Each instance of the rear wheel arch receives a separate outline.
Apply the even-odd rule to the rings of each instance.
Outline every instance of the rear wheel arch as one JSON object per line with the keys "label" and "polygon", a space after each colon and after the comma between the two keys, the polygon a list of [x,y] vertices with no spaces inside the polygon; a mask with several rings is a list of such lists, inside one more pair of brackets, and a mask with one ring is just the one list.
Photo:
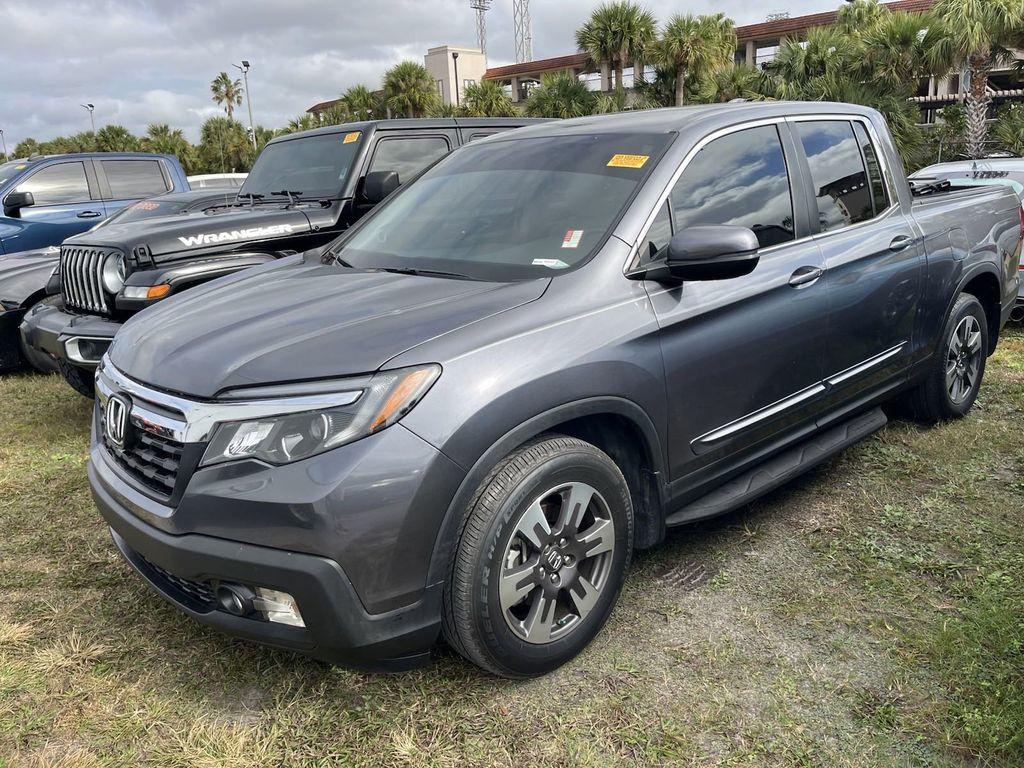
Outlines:
{"label": "rear wheel arch", "polygon": [[524,444],[545,433],[556,433],[578,438],[591,443],[609,455],[619,466],[627,480],[634,509],[637,548],[648,548],[657,544],[664,536],[664,461],[660,439],[652,421],[638,404],[623,398],[609,397],[588,399],[556,407],[521,424],[493,442],[468,472],[449,505],[436,539],[427,584],[434,584],[448,579],[461,530],[475,492],[497,463]]}
{"label": "rear wheel arch", "polygon": [[985,270],[973,274],[966,278],[957,292],[953,295],[953,299],[947,312],[947,317],[960,293],[967,293],[977,298],[985,313],[988,332],[988,348],[987,352],[990,356],[994,351],[998,342],[1001,318],[1000,280],[994,271]]}

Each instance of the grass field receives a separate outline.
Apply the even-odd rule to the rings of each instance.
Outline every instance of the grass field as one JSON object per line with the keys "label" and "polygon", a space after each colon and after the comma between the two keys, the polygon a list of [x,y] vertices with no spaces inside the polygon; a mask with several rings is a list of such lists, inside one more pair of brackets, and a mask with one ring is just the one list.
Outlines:
{"label": "grass field", "polygon": [[56,378],[0,377],[0,766],[458,766],[601,765],[1016,766],[1024,764],[1024,331],[1010,331],[990,364],[980,403],[969,419],[932,430],[899,422],[798,482],[739,513],[672,534],[662,548],[639,556],[609,626],[581,658],[547,678],[519,684],[492,679],[449,654],[427,669],[394,677],[358,674],[235,641],[190,621],[150,593],[119,558],[90,500],[84,473],[90,406]]}

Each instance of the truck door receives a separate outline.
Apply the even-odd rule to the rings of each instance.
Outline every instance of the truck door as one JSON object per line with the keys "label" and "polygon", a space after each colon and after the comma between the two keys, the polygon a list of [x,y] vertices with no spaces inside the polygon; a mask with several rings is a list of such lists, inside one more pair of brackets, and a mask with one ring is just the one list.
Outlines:
{"label": "truck door", "polygon": [[830,406],[851,401],[898,381],[909,364],[924,261],[923,244],[912,221],[903,213],[895,191],[886,179],[885,156],[861,119],[825,119],[795,120],[791,125],[805,155],[813,185],[819,232],[815,237],[824,257],[829,298],[828,343],[825,348],[825,378]]}
{"label": "truck door", "polygon": [[35,170],[19,182],[12,192],[31,192],[34,198],[34,205],[20,209],[21,228],[19,232],[4,242],[4,250],[9,253],[59,244],[66,238],[89,229],[105,217],[105,207],[101,200],[90,160],[67,160],[48,164]]}
{"label": "truck door", "polygon": [[692,225],[727,224],[750,227],[757,235],[762,247],[758,265],[751,275],[729,280],[685,283],[677,286],[646,283],[658,322],[666,374],[671,479],[677,480],[725,459],[733,460],[767,441],[812,423],[820,399],[828,300],[822,280],[823,264],[819,249],[809,236],[809,210],[795,190],[791,168],[797,151],[785,123],[735,129],[709,142],[689,162],[669,195],[670,208],[662,211],[648,237],[652,254],[667,244],[670,233]]}
{"label": "truck door", "polygon": [[100,186],[108,215],[115,213],[132,202],[166,193],[173,188],[169,174],[163,162],[156,158],[97,159]]}

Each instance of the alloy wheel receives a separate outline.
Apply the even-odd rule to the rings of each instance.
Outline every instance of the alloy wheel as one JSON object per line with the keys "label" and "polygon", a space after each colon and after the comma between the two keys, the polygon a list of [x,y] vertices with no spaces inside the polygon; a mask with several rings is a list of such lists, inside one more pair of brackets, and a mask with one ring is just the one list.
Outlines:
{"label": "alloy wheel", "polygon": [[595,488],[584,483],[574,482],[557,486],[540,495],[526,509],[517,522],[506,544],[499,580],[499,602],[507,625],[521,639],[533,644],[545,644],[559,640],[575,630],[591,612],[608,583],[616,544],[615,525],[607,502]]}
{"label": "alloy wheel", "polygon": [[960,405],[971,395],[978,383],[982,360],[982,332],[978,320],[972,315],[967,315],[959,323],[950,338],[946,359],[945,378],[947,392],[953,405]]}

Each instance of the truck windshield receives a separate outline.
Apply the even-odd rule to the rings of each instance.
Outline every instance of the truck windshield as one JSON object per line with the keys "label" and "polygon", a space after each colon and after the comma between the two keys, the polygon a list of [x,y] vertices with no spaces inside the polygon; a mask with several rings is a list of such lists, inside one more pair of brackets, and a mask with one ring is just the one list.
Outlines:
{"label": "truck windshield", "polygon": [[239,193],[241,199],[250,194],[270,199],[280,192],[288,191],[302,199],[336,198],[340,196],[353,164],[357,151],[361,144],[359,131],[299,137],[270,144],[260,154]]}
{"label": "truck windshield", "polygon": [[340,240],[334,251],[342,261],[356,267],[451,273],[480,280],[512,280],[554,275],[584,261],[604,242],[635,193],[654,167],[674,136],[651,134],[594,134],[555,137],[506,139],[470,145],[448,156],[381,206],[364,224]]}
{"label": "truck windshield", "polygon": [[29,165],[23,161],[21,162],[11,162],[0,164],[0,186],[2,186],[25,170]]}

